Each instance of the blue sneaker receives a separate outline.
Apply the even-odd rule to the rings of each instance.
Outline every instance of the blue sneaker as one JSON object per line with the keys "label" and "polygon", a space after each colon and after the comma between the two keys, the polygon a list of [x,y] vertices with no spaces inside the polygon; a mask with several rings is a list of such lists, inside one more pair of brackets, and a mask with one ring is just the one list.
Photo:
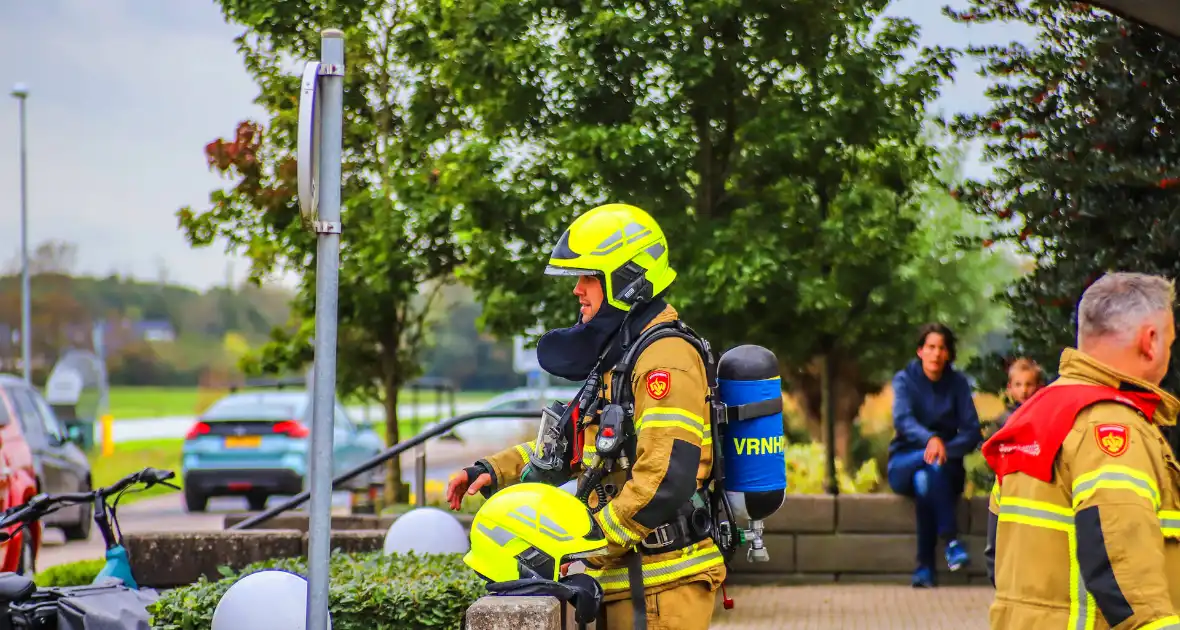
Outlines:
{"label": "blue sneaker", "polygon": [[935,586],[934,581],[934,576],[932,568],[924,566],[919,566],[913,573],[911,584],[913,588],[932,588]]}
{"label": "blue sneaker", "polygon": [[946,545],[945,556],[949,568],[952,572],[958,570],[969,562],[969,554],[963,545],[957,540],[952,540]]}

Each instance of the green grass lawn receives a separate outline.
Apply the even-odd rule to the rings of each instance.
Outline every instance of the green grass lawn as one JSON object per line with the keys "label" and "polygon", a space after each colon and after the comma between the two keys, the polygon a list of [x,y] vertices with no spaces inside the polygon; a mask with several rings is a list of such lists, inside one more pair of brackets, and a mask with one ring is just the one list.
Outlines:
{"label": "green grass lawn", "polygon": [[[99,451],[89,454],[93,483],[96,488],[110,485],[129,474],[150,467],[175,471],[177,475],[170,483],[183,487],[180,477],[181,451],[183,439],[162,439],[129,442],[117,444],[114,454],[109,457],[102,457]],[[124,494],[120,502],[120,506],[143,498],[179,492],[164,486],[157,486],[145,491]]]}
{"label": "green grass lawn", "polygon": [[110,412],[116,420],[121,419],[193,415],[201,398],[201,393],[197,388],[173,387],[111,387],[109,394],[109,404]]}
{"label": "green grass lawn", "polygon": [[[109,400],[111,413],[115,419],[128,419],[193,415],[226,393],[209,390],[204,391],[193,387],[120,387],[111,387]],[[487,401],[499,392],[466,391],[455,393],[455,403],[474,403]],[[418,392],[418,403],[424,414],[433,413],[436,398],[433,392]],[[406,391],[400,395],[399,403],[409,405],[412,401],[412,392]],[[346,405],[355,405],[354,401],[346,401]],[[444,408],[448,401],[444,397]]]}

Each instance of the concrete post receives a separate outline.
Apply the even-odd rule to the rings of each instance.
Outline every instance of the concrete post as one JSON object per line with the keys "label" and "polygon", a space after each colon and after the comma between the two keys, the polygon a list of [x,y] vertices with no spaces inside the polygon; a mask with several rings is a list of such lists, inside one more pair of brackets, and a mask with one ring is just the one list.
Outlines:
{"label": "concrete post", "polygon": [[556,598],[545,596],[484,596],[471,605],[467,610],[464,630],[561,630],[561,604]]}

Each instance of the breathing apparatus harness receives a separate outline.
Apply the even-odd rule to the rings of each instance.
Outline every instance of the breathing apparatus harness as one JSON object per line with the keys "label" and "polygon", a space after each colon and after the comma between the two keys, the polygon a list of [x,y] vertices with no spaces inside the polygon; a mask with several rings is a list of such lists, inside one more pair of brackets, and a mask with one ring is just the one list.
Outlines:
{"label": "breathing apparatus harness", "polygon": [[[634,394],[631,374],[642,352],[658,340],[674,337],[685,340],[698,352],[705,367],[712,442],[712,462],[710,478],[668,522],[656,528],[626,555],[636,630],[647,628],[641,555],[671,552],[712,538],[728,567],[739,546],[746,543],[745,531],[736,525],[737,519],[726,492],[723,446],[729,421],[738,421],[781,411],[782,399],[726,406],[718,396],[717,364],[709,343],[681,320],[660,323],[643,330],[633,340],[627,322],[634,308],[621,325],[623,357],[613,366],[610,401],[606,401],[602,365],[611,344],[607,344],[583,386],[567,405],[556,402],[543,409],[542,420],[532,454],[521,475],[521,480],[561,485],[570,479],[573,465],[582,460],[584,431],[589,424],[598,423],[594,456],[584,463],[575,495],[593,514],[604,508],[615,492],[603,479],[618,468],[624,470],[628,481],[632,478],[631,467],[636,459],[637,437],[634,425]],[[733,608],[733,601],[723,592],[724,608]],[[591,493],[598,498],[594,506],[589,505]]]}

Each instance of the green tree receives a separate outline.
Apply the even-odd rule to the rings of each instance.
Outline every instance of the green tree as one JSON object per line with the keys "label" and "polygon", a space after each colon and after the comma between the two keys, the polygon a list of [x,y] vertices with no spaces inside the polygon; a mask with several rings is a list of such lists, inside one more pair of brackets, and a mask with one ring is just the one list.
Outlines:
{"label": "green tree", "polygon": [[499,178],[521,203],[522,213],[509,222],[475,217],[461,231],[471,245],[469,277],[485,308],[482,319],[494,332],[519,332],[540,319],[547,327],[570,324],[574,314],[568,285],[542,276],[545,256],[574,215],[598,203],[629,202],[647,210],[666,228],[679,277],[670,299],[721,350],[746,341],[770,347],[782,361],[784,378],[802,398],[814,422],[819,413],[818,359],[829,358],[835,375],[840,452],[864,394],[875,390],[911,354],[914,325],[933,317],[964,325],[975,321],[962,308],[981,299],[977,279],[990,273],[974,254],[953,253],[953,237],[936,231],[959,220],[946,202],[933,203],[940,151],[925,138],[926,108],[954,66],[951,53],[924,48],[908,66],[903,57],[916,48],[917,27],[908,20],[881,17],[887,0],[856,3],[743,1],[453,0],[423,7],[422,39],[432,42],[412,54],[448,81],[458,102],[478,114],[483,132],[499,142],[495,154],[517,159]]}
{"label": "green tree", "polygon": [[[985,157],[998,165],[988,180],[967,182],[958,195],[974,212],[1006,222],[987,242],[1013,246],[1035,260],[1036,270],[1016,283],[1010,294],[1014,355],[1030,356],[1054,373],[1062,348],[1076,341],[1076,306],[1085,288],[1107,271],[1135,271],[1180,277],[1180,226],[1175,219],[1180,208],[1180,162],[1180,116],[1173,105],[1180,101],[1180,86],[1173,78],[1180,69],[1180,42],[1081,3],[973,0],[965,11],[946,11],[954,21],[969,23],[997,22],[1030,26],[1037,35],[1035,45],[971,47],[966,52],[982,62],[983,74],[995,84],[988,91],[992,106],[985,113],[957,117],[951,127],[964,138],[981,140]],[[1175,391],[1180,385],[1175,362],[1164,384]]]}
{"label": "green tree", "polygon": [[[179,210],[180,225],[193,246],[207,246],[222,238],[230,251],[243,253],[252,261],[251,280],[258,282],[269,273],[286,270],[300,277],[298,294],[293,303],[294,330],[274,329],[271,341],[248,362],[251,370],[283,371],[303,367],[313,358],[316,238],[302,223],[295,195],[298,76],[290,72],[290,60],[319,59],[319,30],[328,27],[345,28],[345,50],[341,268],[339,281],[338,392],[384,403],[387,442],[398,442],[397,394],[402,383],[416,376],[434,298],[466,256],[451,231],[459,213],[483,212],[488,220],[510,221],[511,203],[503,202],[487,174],[491,163],[480,145],[469,140],[465,131],[474,125],[466,113],[450,103],[448,92],[428,70],[407,63],[406,52],[425,45],[409,27],[419,9],[409,1],[383,3],[346,0],[290,3],[271,0],[218,0],[227,19],[245,28],[237,41],[247,69],[260,88],[257,101],[268,113],[265,123],[241,122],[233,138],[217,140],[205,147],[211,168],[236,180],[232,187],[212,193],[207,211]],[[391,461],[387,490],[395,500],[402,490],[400,467]],[[423,299],[414,299],[423,286],[431,287]]]}

